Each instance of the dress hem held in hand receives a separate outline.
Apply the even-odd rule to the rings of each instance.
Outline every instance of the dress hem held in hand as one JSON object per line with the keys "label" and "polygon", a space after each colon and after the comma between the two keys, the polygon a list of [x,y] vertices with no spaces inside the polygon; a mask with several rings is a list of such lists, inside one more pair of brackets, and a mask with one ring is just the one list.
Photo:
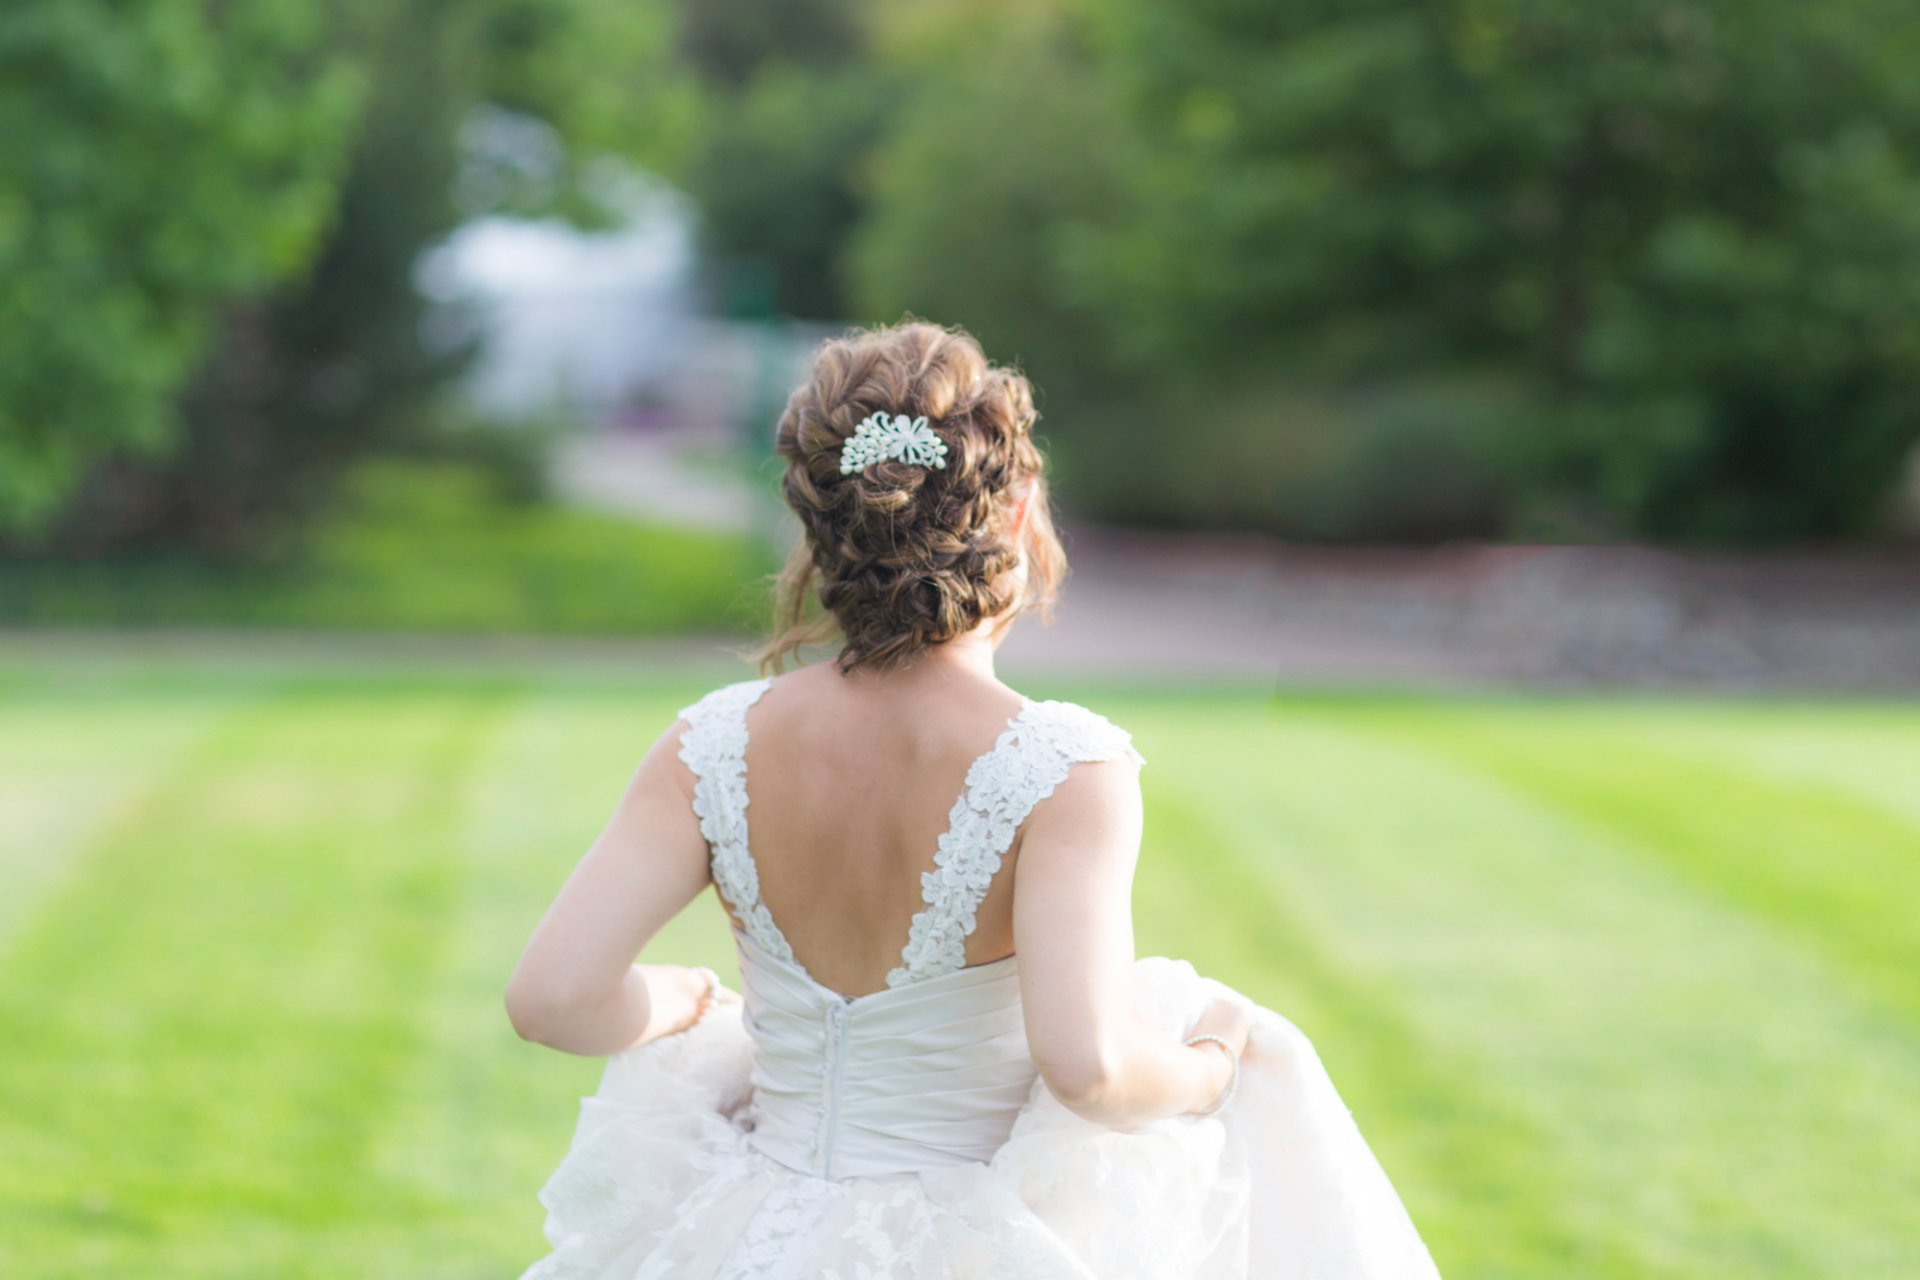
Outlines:
{"label": "dress hem held in hand", "polygon": [[1237,1095],[1218,1115],[1173,1117],[1124,1133],[1087,1121],[1068,1110],[1036,1079],[1005,1143],[988,1159],[872,1176],[822,1177],[775,1159],[753,1143],[754,1045],[737,1002],[718,1006],[693,1028],[610,1057],[597,1093],[583,1100],[573,1143],[540,1195],[551,1253],[526,1271],[521,1280],[800,1280],[884,1280],[889,1277],[1144,1280],[1420,1280],[1438,1275],[1428,1251],[1308,1041],[1291,1022],[1177,960],[1148,956],[1135,963],[1136,1005],[1170,1037],[1183,1037],[1215,996],[1238,999],[1251,1010],[1251,1030]]}

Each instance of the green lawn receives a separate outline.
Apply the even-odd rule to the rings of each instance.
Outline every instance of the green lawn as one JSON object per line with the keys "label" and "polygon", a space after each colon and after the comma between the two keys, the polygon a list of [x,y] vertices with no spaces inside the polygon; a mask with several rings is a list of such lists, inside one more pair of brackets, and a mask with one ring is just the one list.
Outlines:
{"label": "green lawn", "polygon": [[306,533],[301,553],[269,567],[216,566],[180,556],[67,563],[0,560],[0,623],[46,626],[178,625],[460,633],[640,635],[749,630],[763,622],[764,577],[777,568],[777,555],[750,535],[681,528],[552,504],[508,501],[483,469],[466,462],[374,458],[363,461],[347,479],[344,497]]}
{"label": "green lawn", "polygon": [[[1054,683],[1028,692],[1084,700],[1132,730],[1145,756],[1149,828],[1138,896],[1142,951],[1181,954],[1292,1017],[1312,1038],[1450,1278],[1913,1277],[1920,1262],[1920,705],[1400,698]],[[515,1275],[542,1251],[536,1191],[562,1151],[600,1065],[518,1043],[500,1011],[500,989],[529,931],[647,745],[680,705],[739,670],[612,673],[543,665],[300,669],[267,661],[109,662],[15,645],[0,658],[0,1276],[203,1280],[367,1276],[468,1280]],[[649,958],[727,964],[722,918],[705,902]]]}

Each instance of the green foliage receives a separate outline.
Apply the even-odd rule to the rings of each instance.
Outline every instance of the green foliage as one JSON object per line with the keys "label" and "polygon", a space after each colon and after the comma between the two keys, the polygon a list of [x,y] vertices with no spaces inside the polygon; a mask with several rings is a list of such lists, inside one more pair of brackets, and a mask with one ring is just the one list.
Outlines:
{"label": "green foliage", "polygon": [[1065,16],[1039,5],[1001,22],[979,22],[971,12],[954,12],[945,23],[923,22],[910,39],[896,40],[890,55],[913,90],[867,163],[869,211],[848,251],[849,274],[859,315],[892,320],[907,310],[969,327],[995,358],[1050,372],[1042,390],[1057,395],[1073,384],[1095,387],[1114,362],[1102,360],[1097,319],[1063,285],[1064,238],[1082,221],[1110,208],[1121,192],[1127,139],[1104,128],[1113,107]]}
{"label": "green foliage", "polygon": [[1515,2],[1250,5],[1126,0],[1103,28],[1137,128],[1152,141],[1153,162],[1135,169],[1127,226],[1087,240],[1076,265],[1086,288],[1114,310],[1117,336],[1144,359],[1175,359],[1198,369],[1279,368],[1309,382],[1405,381],[1457,370],[1522,387],[1500,454],[1512,518],[1539,531],[1741,539],[1844,535],[1872,528],[1920,429],[1920,299],[1907,284],[1920,270],[1920,105],[1909,70],[1920,53],[1920,12],[1882,0],[1813,5],[1713,0],[1543,7]]}
{"label": "green foliage", "polygon": [[756,587],[774,567],[771,554],[744,536],[637,525],[623,518],[529,503],[512,485],[525,478],[508,466],[452,461],[379,459],[356,467],[339,503],[305,534],[298,556],[270,566],[215,565],[181,552],[99,560],[54,560],[0,565],[0,622],[38,626],[223,626],[528,634],[640,635],[747,630],[761,622]]}
{"label": "green foliage", "polygon": [[986,22],[972,9],[953,9],[898,22],[885,48],[913,92],[868,163],[870,208],[847,252],[858,316],[888,322],[908,312],[969,328],[995,359],[1027,369],[1040,390],[1041,430],[1056,463],[1056,495],[1074,510],[1146,522],[1263,525],[1271,521],[1282,465],[1267,446],[1267,419],[1234,412],[1217,393],[1182,400],[1179,370],[1132,360],[1112,340],[1105,317],[1068,269],[1080,242],[1114,222],[1127,191],[1126,172],[1141,159],[1073,11],[1057,5],[1005,6]]}
{"label": "green foliage", "polygon": [[[490,208],[598,217],[589,158],[605,150],[642,160],[691,192],[727,307],[741,314],[892,320],[906,312],[964,324],[1037,378],[1064,503],[1107,518],[1264,527],[1303,537],[1410,537],[1457,533],[1762,541],[1857,535],[1877,530],[1920,429],[1920,134],[1920,12],[1902,0],[1632,0],[1547,6],[1504,0],[1249,3],[1245,0],[949,0],[904,7],[845,0],[350,0],[234,0],[211,22],[202,1],[15,0],[0,33],[0,321],[13,343],[0,376],[0,540],[75,548],[174,545],[245,561],[287,551],[353,456],[403,433],[462,355],[422,347],[410,263],[460,216]],[[483,105],[520,113],[550,131],[544,155],[461,165],[458,133]]]}
{"label": "green foliage", "polygon": [[407,431],[382,451],[382,455],[403,466],[408,460],[455,464],[484,478],[490,499],[513,505],[527,505],[551,501],[557,496],[551,481],[551,461],[557,448],[586,427],[582,421],[559,413],[513,418],[476,417],[456,396],[440,397],[410,419]]}
{"label": "green foliage", "polygon": [[861,0],[661,0],[662,24],[678,61],[636,88],[636,112],[676,122],[628,149],[681,185],[700,206],[703,245],[712,261],[723,306],[739,314],[830,319],[847,314],[839,272],[844,247],[864,207],[860,165],[901,93],[889,72],[871,57]]}
{"label": "green foliage", "polygon": [[484,91],[483,4],[408,3],[339,10],[327,42],[355,54],[369,88],[352,134],[350,160],[335,191],[335,215],[308,271],[278,289],[233,301],[223,309],[221,341],[182,393],[184,428],[180,446],[161,466],[113,467],[79,495],[59,534],[66,545],[177,543],[218,560],[261,562],[289,552],[304,525],[332,500],[343,469],[368,448],[398,434],[469,353],[467,348],[432,351],[422,341],[424,306],[411,274],[419,252],[453,228],[460,216],[454,196],[459,130]]}
{"label": "green foliage", "polygon": [[1065,15],[1038,5],[986,23],[969,11],[953,11],[891,41],[890,57],[913,90],[867,163],[869,209],[847,254],[857,314],[871,320],[893,320],[909,312],[969,327],[996,360],[1023,365],[1036,374],[1047,403],[1084,404],[1121,372],[1105,355],[1097,318],[1067,289],[1061,268],[1068,236],[1080,222],[1110,208],[1121,192],[1126,139],[1105,129],[1111,106]]}
{"label": "green foliage", "polygon": [[735,90],[745,89],[764,70],[782,67],[825,69],[852,67],[865,47],[859,6],[844,0],[678,0],[678,50],[709,83]]}
{"label": "green foliage", "polygon": [[839,276],[839,255],[863,208],[855,187],[857,166],[875,137],[887,91],[867,76],[774,65],[758,74],[735,96],[712,98],[703,145],[681,178],[701,209],[703,246],[717,259],[731,306],[745,314],[823,318],[845,313]]}
{"label": "green foliage", "polygon": [[94,457],[118,448],[150,453],[167,445],[175,425],[173,394],[197,365],[219,300],[288,278],[304,266],[327,222],[361,80],[320,39],[327,7],[313,0],[232,0],[211,23],[203,0],[154,0],[132,7],[95,0],[10,0],[0,34],[0,217],[0,330],[8,335],[7,358],[0,362],[0,531],[24,528],[50,513]]}
{"label": "green foliage", "polygon": [[[199,0],[143,5],[134,21],[97,4],[33,4],[10,10],[0,49],[25,74],[0,80],[0,123],[27,195],[0,199],[0,268],[20,257],[0,317],[27,342],[0,376],[0,530],[18,550],[83,551],[170,546],[228,562],[269,560],[292,549],[302,525],[331,500],[344,466],[372,446],[402,435],[468,353],[427,347],[412,272],[418,253],[469,214],[492,208],[598,215],[577,150],[671,137],[675,127],[638,128],[620,95],[623,73],[657,65],[667,36],[659,5],[611,5],[595,0],[418,0],[317,5],[303,0],[244,0],[208,23]],[[461,182],[463,130],[487,102],[552,123],[553,154],[527,161],[511,183]]]}
{"label": "green foliage", "polygon": [[491,104],[552,126],[557,147],[530,172],[489,174],[505,181],[504,188],[485,191],[480,203],[503,211],[544,215],[558,208],[585,226],[603,222],[607,213],[588,191],[593,160],[607,154],[637,157],[656,171],[679,172],[699,135],[703,107],[700,74],[679,52],[680,18],[672,0],[483,0],[477,45],[484,62],[478,74]]}
{"label": "green foliage", "polygon": [[[1302,382],[1277,386],[1270,380],[1220,398],[1221,412],[1241,426],[1235,437],[1249,442],[1245,459],[1216,459],[1215,484],[1257,476],[1271,480],[1272,519],[1285,531],[1306,539],[1416,542],[1500,532],[1504,516],[1503,455],[1515,401],[1510,387],[1488,380],[1454,376],[1333,388]],[[1192,494],[1196,510],[1206,491]]]}

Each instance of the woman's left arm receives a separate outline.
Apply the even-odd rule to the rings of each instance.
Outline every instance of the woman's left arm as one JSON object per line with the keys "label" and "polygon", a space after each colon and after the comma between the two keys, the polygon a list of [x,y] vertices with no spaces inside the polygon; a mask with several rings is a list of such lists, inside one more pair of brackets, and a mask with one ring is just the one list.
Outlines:
{"label": "woman's left arm", "polygon": [[583,856],[535,931],[506,987],[505,1004],[511,1023],[522,1038],[581,1056],[606,1056],[684,1028],[692,1022],[705,984],[696,971],[669,965],[638,965],[633,960],[658,931],[710,883],[708,851],[692,807],[693,775],[677,757],[684,722],[679,721],[668,729],[642,759],[608,823]]}

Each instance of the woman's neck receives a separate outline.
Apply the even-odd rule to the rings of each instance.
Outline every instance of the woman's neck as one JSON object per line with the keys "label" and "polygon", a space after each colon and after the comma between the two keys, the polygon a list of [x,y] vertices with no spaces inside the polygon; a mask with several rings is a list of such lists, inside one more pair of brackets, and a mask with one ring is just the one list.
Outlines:
{"label": "woman's neck", "polygon": [[999,683],[995,667],[995,653],[1002,637],[993,630],[993,620],[987,620],[973,631],[920,651],[907,666],[896,671],[880,673],[857,668],[847,674],[847,679],[880,682],[899,687],[936,687],[958,682],[976,683],[980,682]]}

